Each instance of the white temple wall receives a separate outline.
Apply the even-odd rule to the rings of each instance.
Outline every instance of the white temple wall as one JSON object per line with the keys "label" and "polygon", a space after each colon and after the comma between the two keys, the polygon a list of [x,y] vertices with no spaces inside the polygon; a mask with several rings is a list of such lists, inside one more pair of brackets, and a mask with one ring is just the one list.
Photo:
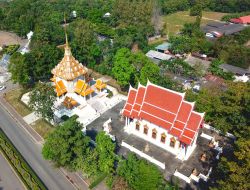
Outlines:
{"label": "white temple wall", "polygon": [[[136,135],[137,136],[155,145],[160,147],[177,156],[178,159],[183,160],[187,160],[190,156],[194,150],[196,146],[196,142],[198,134],[197,133],[194,142],[190,145],[185,146],[187,147],[181,146],[180,147],[180,142],[177,138],[172,135],[169,134],[166,129],[163,128],[144,120],[140,121],[135,119],[131,122],[130,123],[128,118],[126,118],[127,124],[124,129],[127,133]],[[165,133],[166,137],[165,143],[161,142],[161,134],[162,134]],[[175,145],[174,147],[170,146],[170,142],[173,137],[176,141],[175,140]],[[153,130],[157,130],[157,134],[155,140],[152,136]],[[148,134],[144,134],[144,126],[145,124],[148,128]],[[136,128],[136,122],[139,121],[140,125],[139,132]]]}
{"label": "white temple wall", "polygon": [[187,160],[190,156],[196,147],[196,143],[198,135],[198,133],[195,134],[197,135],[195,135],[193,143],[191,145],[187,146],[187,149],[186,154],[184,160]]}
{"label": "white temple wall", "polygon": [[[138,120],[134,120],[134,121],[129,123],[127,127],[125,127],[125,131],[129,133],[131,133],[145,140],[162,148],[170,152],[175,155],[178,155],[180,152],[180,142],[173,136],[169,134],[168,134],[167,130],[148,122],[144,120],[143,121],[139,121],[140,123],[140,131],[136,130],[136,121]],[[172,137],[174,137],[176,141],[175,144],[174,148],[170,146],[170,142]],[[161,142],[161,134],[162,134],[165,133],[166,137],[165,143]],[[157,132],[156,139],[152,138],[152,130],[154,130],[154,128]],[[148,129],[148,135],[144,134],[144,125],[147,125]]]}

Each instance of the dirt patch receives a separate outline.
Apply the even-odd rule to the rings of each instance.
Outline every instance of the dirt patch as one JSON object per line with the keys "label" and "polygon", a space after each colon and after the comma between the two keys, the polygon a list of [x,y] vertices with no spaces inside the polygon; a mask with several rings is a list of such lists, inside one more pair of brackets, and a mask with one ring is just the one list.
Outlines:
{"label": "dirt patch", "polygon": [[18,36],[14,33],[4,31],[0,31],[0,46],[6,45],[10,45],[19,44],[22,46],[26,44],[28,41],[27,39],[23,39]]}

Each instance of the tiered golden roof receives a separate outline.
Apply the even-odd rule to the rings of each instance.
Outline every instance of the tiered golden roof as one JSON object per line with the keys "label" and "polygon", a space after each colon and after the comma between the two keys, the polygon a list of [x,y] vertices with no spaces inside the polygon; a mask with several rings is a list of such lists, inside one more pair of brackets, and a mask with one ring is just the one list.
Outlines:
{"label": "tiered golden roof", "polygon": [[66,38],[66,43],[64,56],[63,58],[57,66],[52,70],[52,74],[57,77],[61,78],[67,81],[71,81],[79,77],[79,76],[87,74],[88,69],[82,65],[79,61],[74,58],[69,47],[67,37]]}

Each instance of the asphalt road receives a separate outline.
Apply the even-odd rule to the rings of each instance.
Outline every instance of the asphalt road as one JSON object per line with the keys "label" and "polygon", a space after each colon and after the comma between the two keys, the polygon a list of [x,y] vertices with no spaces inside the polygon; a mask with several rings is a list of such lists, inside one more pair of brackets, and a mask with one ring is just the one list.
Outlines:
{"label": "asphalt road", "polygon": [[12,169],[8,162],[0,152],[0,189],[4,189],[9,190],[7,189],[18,190],[25,190],[25,188],[22,183],[21,183],[19,179]]}
{"label": "asphalt road", "polygon": [[52,167],[53,165],[43,159],[41,153],[41,145],[34,143],[29,135],[20,125],[16,123],[14,119],[0,106],[0,126],[13,143],[37,174],[45,184],[49,190],[74,190],[73,186],[70,183],[62,173],[57,169]]}

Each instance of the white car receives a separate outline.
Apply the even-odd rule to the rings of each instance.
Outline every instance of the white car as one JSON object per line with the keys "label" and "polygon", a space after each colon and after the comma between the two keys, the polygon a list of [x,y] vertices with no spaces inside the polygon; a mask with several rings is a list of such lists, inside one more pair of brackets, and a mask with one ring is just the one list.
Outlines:
{"label": "white car", "polygon": [[206,33],[206,37],[213,38],[214,38],[214,35],[210,33]]}
{"label": "white car", "polygon": [[0,91],[4,90],[6,87],[4,86],[0,86]]}

